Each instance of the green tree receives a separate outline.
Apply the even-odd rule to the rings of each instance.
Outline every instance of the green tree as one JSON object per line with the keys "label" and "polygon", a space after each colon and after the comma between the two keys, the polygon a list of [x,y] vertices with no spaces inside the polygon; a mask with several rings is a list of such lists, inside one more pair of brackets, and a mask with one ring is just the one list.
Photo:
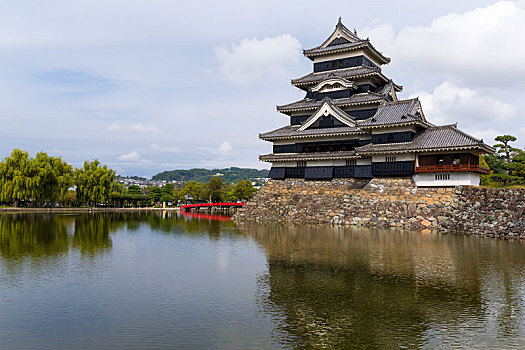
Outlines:
{"label": "green tree", "polygon": [[512,159],[511,163],[507,164],[506,164],[505,168],[509,170],[513,177],[517,178],[514,182],[521,184],[525,184],[525,151],[519,150],[518,149],[519,152],[515,151],[515,153],[517,153]]}
{"label": "green tree", "polygon": [[502,143],[495,144],[494,147],[498,149],[497,152],[499,154],[504,154],[504,158],[507,164],[508,164],[512,161],[512,157],[516,155],[516,153],[518,153],[522,151],[509,145],[510,142],[513,142],[517,140],[515,136],[509,135],[496,136],[495,141],[501,142]]}
{"label": "green tree", "polygon": [[203,188],[202,184],[201,184],[193,180],[186,183],[183,190],[183,194],[188,196],[191,197],[193,202],[195,202],[201,199],[202,197],[202,192]]}
{"label": "green tree", "polygon": [[235,186],[233,192],[234,196],[243,201],[246,201],[252,198],[253,196],[257,191],[253,186],[250,180],[239,181]]}
{"label": "green tree", "polygon": [[31,200],[36,196],[40,183],[40,179],[37,168],[34,161],[29,157],[27,152],[19,149],[14,149],[10,156],[6,157],[0,164],[0,201],[6,201],[13,202],[16,208],[21,200]]}
{"label": "green tree", "polygon": [[169,183],[162,187],[162,193],[160,198],[160,202],[162,203],[172,201],[173,199],[173,193],[174,189],[173,184]]}
{"label": "green tree", "polygon": [[162,190],[163,194],[168,194],[166,195],[172,196],[173,194],[174,187],[172,183],[168,183],[162,187]]}
{"label": "green tree", "polygon": [[70,207],[76,204],[76,191],[70,190],[69,190],[64,197],[63,201],[63,205]]}
{"label": "green tree", "polygon": [[56,201],[63,203],[70,187],[73,185],[73,167],[58,157],[49,156],[46,152],[38,152],[35,158],[34,162],[38,172],[39,184],[35,194],[38,201],[47,201],[52,203],[53,206]]}
{"label": "green tree", "polygon": [[222,202],[224,198],[223,191],[224,185],[221,178],[219,177],[212,177],[208,183],[207,184],[204,191],[204,196],[211,202],[215,203]]}
{"label": "green tree", "polygon": [[98,160],[92,161],[85,161],[83,167],[75,170],[75,182],[77,189],[77,200],[86,203],[91,206],[94,206],[98,203],[102,203],[107,202],[110,198],[111,188],[111,184],[115,177],[115,172],[107,167],[106,165],[102,166]]}
{"label": "green tree", "polygon": [[182,188],[174,188],[172,198],[176,205],[179,200],[182,201],[185,199],[184,189]]}
{"label": "green tree", "polygon": [[495,140],[501,142],[493,146],[497,149],[497,154],[484,156],[484,158],[491,171],[490,175],[482,177],[482,183],[488,185],[505,185],[525,183],[525,177],[523,176],[525,164],[524,165],[525,156],[523,151],[510,145],[510,143],[516,141],[516,137],[509,135],[496,136]]}
{"label": "green tree", "polygon": [[142,193],[140,186],[133,184],[135,185],[130,185],[128,188],[128,194],[135,195],[141,195]]}
{"label": "green tree", "polygon": [[161,188],[155,186],[153,187],[152,187],[150,192],[148,196],[152,203],[155,204],[159,202],[162,196],[162,192]]}

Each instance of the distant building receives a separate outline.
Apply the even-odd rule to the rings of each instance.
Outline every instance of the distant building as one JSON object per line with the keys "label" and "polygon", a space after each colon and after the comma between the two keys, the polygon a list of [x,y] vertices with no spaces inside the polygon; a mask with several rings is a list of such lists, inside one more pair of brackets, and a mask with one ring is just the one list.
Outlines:
{"label": "distant building", "polygon": [[343,25],[340,18],[334,31],[322,45],[302,52],[313,62],[313,73],[291,81],[294,86],[305,91],[306,95],[302,100],[276,107],[278,111],[291,117],[289,125],[272,131],[260,134],[260,138],[273,143],[273,153],[260,156],[260,160],[270,162],[272,166],[269,177],[275,179],[295,178],[316,179],[412,176],[417,186],[479,185],[479,174],[488,172],[479,166],[479,154],[494,154],[494,148],[458,129],[456,124],[437,126],[427,121],[419,99],[399,100],[397,94],[403,88],[381,73],[381,65],[390,63],[390,59],[374,48],[369,39],[363,39]]}

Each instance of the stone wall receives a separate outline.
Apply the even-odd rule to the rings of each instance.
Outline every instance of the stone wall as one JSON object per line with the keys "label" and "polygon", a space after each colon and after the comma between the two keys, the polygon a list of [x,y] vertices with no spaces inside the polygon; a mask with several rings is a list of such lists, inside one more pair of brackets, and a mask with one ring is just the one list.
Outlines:
{"label": "stone wall", "polygon": [[417,188],[411,178],[376,178],[369,181],[355,179],[324,181],[290,180],[273,180],[256,194],[252,200],[233,217],[234,221],[310,223],[325,223],[341,225],[372,226],[390,226],[411,229],[451,231],[475,234],[500,236],[525,237],[524,213],[525,209],[525,189],[492,189],[473,187],[439,188]]}

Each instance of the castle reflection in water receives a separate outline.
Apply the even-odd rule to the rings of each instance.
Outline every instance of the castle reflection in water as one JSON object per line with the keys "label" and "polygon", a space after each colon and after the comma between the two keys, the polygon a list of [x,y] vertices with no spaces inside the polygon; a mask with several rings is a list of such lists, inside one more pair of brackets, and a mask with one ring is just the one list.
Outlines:
{"label": "castle reflection in water", "polygon": [[131,213],[104,213],[73,215],[26,214],[20,215],[0,215],[0,267],[13,277],[21,272],[21,267],[44,268],[36,262],[46,260],[46,268],[50,268],[72,252],[88,258],[95,258],[111,252],[114,240],[123,230],[132,231],[147,227],[154,235],[183,235],[189,238],[207,236],[209,240],[216,241],[233,237],[237,240],[254,241],[267,257],[267,269],[257,276],[257,302],[260,315],[272,319],[274,340],[281,346],[315,348],[379,347],[384,348],[453,346],[452,339],[462,339],[462,347],[478,347],[481,341],[486,347],[519,346],[524,337],[525,285],[525,246],[522,242],[453,235],[426,234],[389,230],[369,230],[323,226],[252,225],[237,228],[231,221],[204,217],[189,217],[170,212],[135,212]]}

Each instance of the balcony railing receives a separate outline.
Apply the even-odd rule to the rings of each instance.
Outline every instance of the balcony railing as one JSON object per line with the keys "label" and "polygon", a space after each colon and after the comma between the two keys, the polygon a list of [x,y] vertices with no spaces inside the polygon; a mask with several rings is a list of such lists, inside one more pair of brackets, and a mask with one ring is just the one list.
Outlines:
{"label": "balcony railing", "polygon": [[478,165],[462,164],[454,164],[450,165],[440,165],[420,166],[416,166],[415,173],[425,172],[476,172],[484,174],[489,174],[490,170],[482,167]]}

